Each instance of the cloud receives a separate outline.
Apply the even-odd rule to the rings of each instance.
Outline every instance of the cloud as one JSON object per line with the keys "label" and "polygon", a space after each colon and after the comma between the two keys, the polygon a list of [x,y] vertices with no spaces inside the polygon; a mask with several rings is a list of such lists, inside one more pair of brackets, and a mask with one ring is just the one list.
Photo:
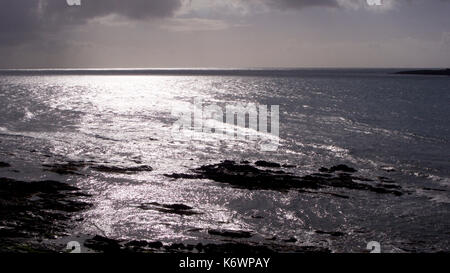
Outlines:
{"label": "cloud", "polygon": [[0,0],[0,31],[2,34],[0,38],[0,45],[12,45],[38,38],[45,33],[57,31],[66,26],[83,24],[92,19],[112,15],[117,15],[125,17],[132,20],[142,20],[152,18],[162,18],[172,16],[182,5],[182,0],[81,0],[82,6],[69,6],[65,0]]}
{"label": "cloud", "polygon": [[[157,18],[171,18],[166,25],[168,30],[193,30],[196,26],[200,29],[223,29],[239,16],[246,16],[251,13],[269,12],[275,10],[285,11],[290,10],[300,10],[310,7],[353,9],[366,8],[376,10],[389,9],[395,3],[411,2],[420,0],[383,0],[383,8],[368,7],[367,0],[81,0],[82,6],[69,6],[65,0],[0,0],[0,46],[12,46],[28,42],[47,40],[49,35],[58,40],[58,33],[67,27],[83,25],[89,22],[101,22],[110,26],[128,24],[126,22],[146,20]],[[188,25],[184,27],[180,21],[172,21],[181,18],[191,20],[185,21]]]}
{"label": "cloud", "polygon": [[339,5],[337,0],[263,0],[264,3],[270,7],[272,7],[282,9],[301,9],[307,7],[319,6],[338,7]]}
{"label": "cloud", "polygon": [[259,0],[269,7],[283,10],[294,9],[302,9],[310,7],[329,7],[334,8],[353,9],[357,9],[364,8],[374,10],[384,10],[393,8],[395,4],[396,5],[401,4],[405,2],[411,2],[416,0],[381,0],[382,5],[378,6],[370,6],[368,0]]}
{"label": "cloud", "polygon": [[181,7],[181,0],[95,0],[82,0],[82,5],[78,6],[68,7],[68,6],[65,0],[41,0],[46,16],[50,16],[54,18],[66,18],[66,20],[81,20],[113,14],[125,16],[131,19],[139,20],[154,17],[167,17],[173,15],[174,11]]}
{"label": "cloud", "polygon": [[174,18],[167,20],[167,22],[161,26],[162,29],[166,29],[171,31],[180,32],[205,31],[210,31],[226,29],[230,27],[230,24],[222,20],[211,19],[193,18]]}

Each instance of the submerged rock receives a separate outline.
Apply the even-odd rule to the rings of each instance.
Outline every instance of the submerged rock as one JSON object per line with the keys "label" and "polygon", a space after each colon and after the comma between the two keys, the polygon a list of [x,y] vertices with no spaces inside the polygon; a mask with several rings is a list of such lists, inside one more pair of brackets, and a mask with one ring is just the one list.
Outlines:
{"label": "submerged rock", "polygon": [[329,235],[334,237],[338,237],[346,235],[342,232],[335,231],[333,232],[329,232],[318,230],[316,231],[315,232],[315,233],[320,234],[324,234]]}
{"label": "submerged rock", "polygon": [[284,242],[289,243],[294,243],[298,241],[295,237],[291,237],[291,238],[283,240]]}
{"label": "submerged rock", "polygon": [[324,167],[319,169],[320,172],[326,172],[333,173],[338,171],[339,172],[353,173],[357,172],[357,170],[346,165],[341,164],[341,165],[334,166],[329,169]]}
{"label": "submerged rock", "polygon": [[[215,164],[202,166],[196,169],[192,170],[192,174],[166,174],[167,177],[178,179],[182,178],[187,179],[209,179],[214,181],[228,184],[234,187],[253,190],[272,190],[281,191],[296,190],[300,191],[311,190],[318,190],[324,188],[343,188],[357,190],[362,190],[380,193],[393,194],[398,196],[403,194],[398,190],[393,190],[389,187],[383,184],[371,185],[366,183],[354,182],[357,181],[364,181],[365,179],[351,175],[357,170],[345,165],[338,165],[329,169],[325,168],[320,169],[321,173],[317,173],[300,177],[280,170],[276,171],[260,169],[247,164],[242,165],[232,161],[225,161]],[[369,178],[365,181],[371,181]]]}
{"label": "submerged rock", "polygon": [[208,233],[212,235],[234,238],[248,238],[252,237],[252,233],[247,231],[233,230],[209,230]]}
{"label": "submerged rock", "polygon": [[149,172],[153,170],[153,168],[149,166],[145,165],[133,167],[124,167],[110,166],[101,165],[97,166],[93,166],[92,169],[93,169],[100,172],[114,173],[129,174],[140,172]]}
{"label": "submerged rock", "polygon": [[44,164],[45,170],[56,173],[62,175],[83,175],[79,172],[81,171],[89,169],[89,168],[96,171],[106,173],[131,174],[142,172],[148,172],[153,171],[152,167],[147,165],[129,166],[121,166],[101,165],[90,162],[69,162],[61,164]]}
{"label": "submerged rock", "polygon": [[140,205],[139,208],[146,210],[154,210],[159,211],[164,213],[168,213],[182,215],[188,215],[186,216],[200,214],[199,212],[194,211],[192,207],[182,204],[160,204],[156,202],[152,202],[150,203],[145,203]]}
{"label": "submerged rock", "polygon": [[255,162],[255,165],[261,167],[278,168],[282,167],[281,166],[281,164],[272,162],[262,161],[259,161]]}
{"label": "submerged rock", "polygon": [[0,168],[7,168],[12,166],[8,163],[4,162],[0,162]]}

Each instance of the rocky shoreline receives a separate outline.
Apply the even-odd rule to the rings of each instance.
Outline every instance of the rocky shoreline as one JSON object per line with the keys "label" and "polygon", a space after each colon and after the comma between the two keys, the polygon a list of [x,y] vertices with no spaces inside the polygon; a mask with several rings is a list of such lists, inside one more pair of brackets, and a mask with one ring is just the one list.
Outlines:
{"label": "rocky shoreline", "polygon": [[77,200],[81,197],[89,197],[77,188],[55,181],[44,181],[28,182],[5,178],[0,178],[0,252],[18,252],[16,251],[34,252],[51,251],[40,245],[43,239],[54,239],[63,236],[67,236],[73,221],[72,217],[76,213],[89,208],[90,204]]}
{"label": "rocky shoreline", "polygon": [[[224,161],[218,164],[206,165],[193,170],[192,173],[172,174],[166,174],[167,177],[175,179],[207,179],[227,184],[233,187],[251,190],[272,190],[284,192],[291,190],[296,190],[300,192],[330,188],[341,188],[353,190],[363,190],[381,194],[392,194],[398,197],[402,195],[401,187],[389,181],[384,180],[380,177],[377,181],[367,178],[355,176],[356,170],[345,165],[339,165],[328,168],[321,167],[319,172],[300,177],[284,171],[280,170],[281,165],[268,162],[261,163],[261,161],[256,162],[255,166],[267,166],[271,169],[264,169],[253,166],[249,162],[237,163],[234,161]],[[339,196],[345,198],[349,198],[346,196]]]}
{"label": "rocky shoreline", "polygon": [[[8,178],[0,178],[0,252],[63,252],[64,246],[48,244],[42,242],[71,236],[71,229],[77,214],[89,208],[92,205],[79,199],[89,200],[89,196],[77,188],[60,182],[50,180],[31,182],[21,181]],[[329,194],[341,198],[351,198],[346,195],[328,192],[329,189],[338,189],[364,191],[377,194],[387,194],[400,197],[404,192],[402,188],[388,178],[381,177],[375,180],[356,175],[359,171],[346,165],[319,168],[318,172],[303,176],[295,175],[287,171],[295,166],[263,161],[252,163],[245,161],[239,163],[227,160],[216,164],[205,165],[191,170],[187,173],[165,174],[167,178],[176,181],[180,179],[207,179],[227,186],[250,190],[268,190],[281,192],[296,191],[300,193]],[[204,244],[200,242],[193,244],[179,243],[165,244],[161,242],[137,241],[123,241],[92,234],[83,242],[84,247],[94,252],[112,252],[165,253],[169,252],[184,253],[257,253],[290,252],[331,252],[327,248],[297,245],[295,238],[267,238],[264,243],[256,243],[248,239],[254,237],[251,231],[212,229],[206,232],[222,243]],[[152,171],[152,167],[144,165],[125,167],[99,165],[87,162],[68,162],[61,164],[44,164],[44,170],[62,175],[86,175],[87,168],[99,172],[130,174],[141,172]],[[176,214],[188,217],[203,213],[195,208],[182,204],[161,204],[154,201],[137,206],[143,210],[154,210],[168,214]],[[316,230],[317,234],[334,237],[345,236],[342,232]],[[3,162],[0,167],[8,168],[12,165]]]}

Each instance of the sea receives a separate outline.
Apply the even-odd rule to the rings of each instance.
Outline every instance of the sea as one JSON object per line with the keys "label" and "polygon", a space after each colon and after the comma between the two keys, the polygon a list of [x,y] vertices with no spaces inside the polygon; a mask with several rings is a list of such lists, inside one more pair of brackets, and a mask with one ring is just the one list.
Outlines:
{"label": "sea", "polygon": [[[169,243],[225,243],[235,239],[211,234],[210,230],[250,231],[251,237],[238,240],[260,245],[303,246],[323,247],[333,252],[365,252],[369,242],[379,242],[382,252],[450,252],[450,76],[396,75],[401,69],[79,69],[43,70],[0,70],[0,161],[8,163],[10,167],[0,168],[0,177],[26,181],[54,180],[74,185],[90,196],[79,197],[93,206],[79,213],[68,234],[73,237],[97,235],[120,240],[142,240]],[[325,190],[337,195],[325,194],[321,191],[310,192],[241,188],[207,179],[172,179],[168,174],[188,174],[202,166],[221,163],[226,160],[239,163],[263,161],[279,163],[283,172],[299,176],[317,173],[319,169],[344,164],[357,170],[357,175],[368,179],[360,183],[377,183],[381,180],[390,181],[401,188],[402,196],[361,190],[331,187]],[[175,113],[200,106],[201,110],[208,105],[219,106],[224,112],[228,105],[278,106],[278,133],[262,132],[237,124],[227,124],[235,133],[252,131],[261,138],[223,138],[214,133],[185,128],[197,136],[173,131],[179,118]],[[77,173],[54,173],[47,166],[70,162],[89,162]],[[88,166],[92,165],[126,168],[151,165],[151,170],[131,172],[102,172]],[[182,215],[150,207],[167,208],[172,204],[184,204],[198,213]],[[278,143],[275,149],[262,149],[258,141],[268,135]]]}

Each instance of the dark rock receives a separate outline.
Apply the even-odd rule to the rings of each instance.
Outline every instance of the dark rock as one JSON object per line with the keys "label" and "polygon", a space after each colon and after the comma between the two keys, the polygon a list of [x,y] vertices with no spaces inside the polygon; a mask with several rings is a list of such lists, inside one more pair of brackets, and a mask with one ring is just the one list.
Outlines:
{"label": "dark rock", "polygon": [[164,245],[160,242],[131,241],[124,244],[119,241],[99,236],[95,236],[94,238],[86,240],[84,245],[88,248],[99,252],[112,253],[145,253],[157,251],[157,252],[178,253],[193,253],[216,254],[244,254],[248,255],[267,254],[272,254],[281,252],[310,253],[329,253],[329,249],[311,246],[299,246],[282,244],[281,246],[273,242],[267,245],[263,245],[259,243],[247,242],[233,242],[221,244],[205,244],[199,243],[195,245],[190,244],[186,245],[182,243],[175,243],[168,245]]}
{"label": "dark rock", "polygon": [[92,169],[97,170],[95,171],[110,173],[130,174],[140,172],[149,172],[153,170],[153,168],[145,165],[133,167],[121,167],[113,166],[99,165],[97,166],[93,166]]}
{"label": "dark rock", "polygon": [[119,242],[119,241],[97,235],[91,239],[86,240],[84,243],[85,246],[93,250],[102,252],[107,253],[114,252],[118,252],[121,250],[121,246]]}
{"label": "dark rock", "polygon": [[[379,193],[388,193],[398,196],[402,194],[400,191],[387,188],[383,185],[374,186],[364,183],[355,182],[355,180],[361,180],[361,178],[356,178],[351,175],[355,170],[342,164],[331,168],[329,173],[325,174],[313,174],[300,177],[281,171],[262,170],[250,165],[242,165],[238,164],[233,161],[223,161],[222,163],[202,166],[196,169],[192,170],[193,174],[177,174],[165,175],[172,178],[199,179],[209,179],[214,181],[228,184],[234,187],[253,190],[272,190],[281,191],[296,190],[306,192],[311,192],[305,190],[317,190],[325,187],[342,188],[357,190],[364,190]],[[335,174],[336,170],[339,173]]]}
{"label": "dark rock", "polygon": [[189,252],[190,251],[194,250],[195,246],[190,244],[189,244],[185,246],[185,250],[186,248]]}
{"label": "dark rock", "polygon": [[133,240],[135,241],[131,241],[125,244],[125,246],[130,247],[147,247],[149,243],[146,241],[141,241]]}
{"label": "dark rock", "polygon": [[78,212],[87,208],[91,205],[76,200],[78,196],[82,195],[77,188],[59,182],[53,181],[26,182],[5,178],[0,178],[0,227],[0,246],[4,245],[3,241],[12,239],[16,242],[29,242],[45,238],[51,238],[64,235],[70,227],[70,221],[74,212]]}
{"label": "dark rock", "polygon": [[[155,249],[159,249],[163,247],[163,243],[158,241],[154,242],[149,242],[142,240],[138,241],[136,240],[125,243],[124,246],[126,247],[134,249],[148,249],[146,248]],[[118,241],[117,243],[119,243]],[[119,246],[120,248],[120,245]]]}
{"label": "dark rock", "polygon": [[259,161],[255,162],[255,165],[261,167],[278,168],[279,168],[282,166],[278,163],[276,163],[264,161]]}
{"label": "dark rock", "polygon": [[181,250],[185,249],[185,248],[184,244],[178,243],[174,243],[174,244],[166,246],[165,247],[166,250]]}
{"label": "dark rock", "polygon": [[164,176],[175,179],[195,179],[199,176],[198,175],[188,174],[180,174],[174,173],[172,174],[164,174]]}
{"label": "dark rock", "polygon": [[160,242],[151,242],[146,245],[150,248],[159,249],[163,247],[163,244]]}
{"label": "dark rock", "polygon": [[353,173],[358,171],[355,169],[342,164],[340,165],[334,166],[330,168],[330,172],[333,172],[340,171],[342,172]]}
{"label": "dark rock", "polygon": [[329,232],[317,230],[316,232],[315,230],[315,233],[320,234],[325,234],[330,235],[334,237],[338,237],[346,235],[342,232]]}
{"label": "dark rock", "polygon": [[208,233],[212,235],[234,238],[248,238],[252,237],[252,236],[251,232],[246,231],[232,230],[209,230]]}
{"label": "dark rock", "polygon": [[97,165],[90,162],[68,162],[61,164],[44,164],[45,170],[56,173],[62,175],[83,175],[78,172],[84,169],[90,168],[99,172],[111,173],[128,174],[133,174],[139,172],[149,172],[154,169],[150,166],[144,165],[128,167],[117,166],[101,165]]}
{"label": "dark rock", "polygon": [[12,166],[8,163],[2,162],[0,162],[0,168],[5,168],[10,167]]}
{"label": "dark rock", "polygon": [[139,208],[146,210],[154,210],[159,211],[164,213],[168,213],[182,215],[187,215],[185,216],[200,214],[199,212],[194,211],[192,207],[182,204],[160,204],[156,202],[152,202],[150,203],[145,203],[140,205]]}
{"label": "dark rock", "polygon": [[422,190],[435,191],[444,192],[447,190],[432,188],[425,187],[421,189],[424,189]]}
{"label": "dark rock", "polygon": [[298,241],[296,238],[292,237],[292,238],[284,240],[282,241],[289,243],[294,243]]}
{"label": "dark rock", "polygon": [[204,247],[202,243],[198,243],[195,247],[195,249],[196,249],[201,252],[202,250],[203,252]]}

